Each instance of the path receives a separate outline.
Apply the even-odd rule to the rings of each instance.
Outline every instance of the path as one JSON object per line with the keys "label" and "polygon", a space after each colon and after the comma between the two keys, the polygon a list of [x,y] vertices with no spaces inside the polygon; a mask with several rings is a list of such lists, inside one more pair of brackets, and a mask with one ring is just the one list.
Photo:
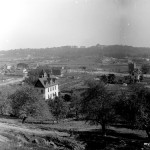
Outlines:
{"label": "path", "polygon": [[24,80],[22,79],[24,78],[14,78],[16,79],[13,78],[12,80],[8,80],[5,82],[0,82],[0,86],[2,86],[12,84],[18,83]]}

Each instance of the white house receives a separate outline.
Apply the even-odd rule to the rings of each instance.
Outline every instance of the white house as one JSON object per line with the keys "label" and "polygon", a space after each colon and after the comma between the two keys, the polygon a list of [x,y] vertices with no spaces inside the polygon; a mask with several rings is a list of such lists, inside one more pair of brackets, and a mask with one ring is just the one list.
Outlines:
{"label": "white house", "polygon": [[46,100],[51,99],[53,99],[57,96],[58,96],[59,89],[58,88],[58,83],[55,77],[53,76],[48,77],[46,73],[44,73],[44,76],[40,77],[37,82],[36,81],[35,87],[38,92],[44,96],[42,97]]}

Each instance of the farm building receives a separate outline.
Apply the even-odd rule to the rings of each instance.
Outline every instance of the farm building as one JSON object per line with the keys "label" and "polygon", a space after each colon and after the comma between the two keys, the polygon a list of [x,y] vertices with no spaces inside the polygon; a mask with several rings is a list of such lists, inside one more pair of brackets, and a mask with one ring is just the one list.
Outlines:
{"label": "farm building", "polygon": [[54,99],[57,95],[58,96],[59,91],[58,86],[58,82],[57,82],[55,77],[53,76],[48,76],[47,73],[42,71],[41,75],[40,73],[40,78],[38,80],[35,84],[35,87],[37,91],[38,92],[44,96],[42,97],[46,100],[50,99]]}

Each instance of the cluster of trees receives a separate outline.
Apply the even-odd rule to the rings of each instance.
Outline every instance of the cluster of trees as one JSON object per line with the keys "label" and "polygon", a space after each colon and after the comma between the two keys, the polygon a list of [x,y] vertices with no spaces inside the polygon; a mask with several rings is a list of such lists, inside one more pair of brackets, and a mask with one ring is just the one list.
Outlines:
{"label": "cluster of trees", "polygon": [[43,99],[43,98],[39,96],[33,87],[28,85],[23,85],[25,86],[20,86],[15,88],[13,91],[9,92],[1,92],[0,95],[0,114],[3,115],[9,115],[15,117],[21,118],[23,119],[22,122],[24,123],[27,118],[30,117],[41,119],[41,118],[48,119],[52,118],[52,115],[47,104]]}
{"label": "cluster of trees", "polygon": [[149,89],[148,89],[143,86],[136,84],[133,85],[129,87],[125,91],[121,91],[117,93],[112,91],[108,91],[106,84],[105,84],[101,82],[98,83],[93,81],[88,83],[88,89],[83,93],[83,97],[80,102],[80,111],[86,121],[89,121],[90,123],[99,124],[102,126],[102,130],[103,134],[106,134],[106,127],[111,124],[123,122],[127,125],[128,125],[132,128],[137,128],[145,130],[149,138],[150,138],[150,93]]}
{"label": "cluster of trees", "polygon": [[59,119],[70,117],[74,117],[77,119],[83,119],[88,122],[94,124],[100,124],[102,127],[102,132],[105,136],[107,126],[115,123],[119,123],[123,122],[133,128],[137,128],[145,130],[150,139],[150,90],[139,84],[128,86],[126,90],[116,92],[110,91],[105,83],[100,81],[92,81],[94,80],[86,82],[88,88],[81,93],[77,92],[72,93],[71,97],[57,97],[53,100],[45,101],[38,95],[32,86],[22,86],[18,88],[13,92],[6,96],[0,93],[1,97],[0,110],[1,114],[5,114],[6,106],[9,114],[23,119],[22,122],[24,123],[29,116],[34,117],[39,117],[49,119],[55,118],[58,123]]}
{"label": "cluster of trees", "polygon": [[149,64],[144,64],[141,66],[141,70],[143,74],[145,74],[149,73],[150,69],[150,68]]}
{"label": "cluster of trees", "polygon": [[69,110],[70,106],[71,96],[67,95],[62,98],[63,97],[57,97],[53,100],[49,99],[48,101],[45,101],[42,96],[41,97],[34,88],[33,86],[26,84],[18,87],[16,87],[10,92],[8,92],[11,89],[4,89],[2,90],[7,92],[1,92],[0,93],[0,114],[3,115],[9,115],[13,117],[21,118],[23,123],[30,117],[37,119],[48,120],[55,120],[58,122],[60,119],[65,118],[68,116],[69,116],[70,112]]}
{"label": "cluster of trees", "polygon": [[54,101],[50,103],[56,103],[55,106],[57,107],[53,107],[53,104],[51,104],[53,110],[54,108],[56,115],[54,116],[58,117],[60,115],[62,119],[68,116],[68,114],[73,114],[71,115],[77,119],[81,119],[86,121],[92,124],[100,124],[102,128],[102,132],[104,136],[105,135],[107,130],[107,126],[118,123],[120,124],[121,123],[130,126],[133,130],[134,128],[138,129],[142,129],[145,130],[149,138],[150,138],[150,93],[149,89],[148,89],[143,86],[139,84],[135,84],[130,86],[125,90],[120,90],[117,94],[116,91],[110,91],[105,83],[102,82],[91,81],[87,82],[88,89],[81,93],[76,92],[74,92],[71,97],[70,103],[67,102],[68,105],[64,105],[65,101]]}
{"label": "cluster of trees", "polygon": [[[130,84],[138,82],[136,81],[138,80],[132,79],[133,78],[129,75],[130,76],[125,76],[121,78],[118,78],[114,75],[116,74],[111,74],[105,75],[105,74],[101,76],[100,75],[100,80],[106,84],[108,83],[111,84],[120,84],[125,83]],[[140,83],[143,79],[143,75],[141,75],[140,78]]]}
{"label": "cluster of trees", "polygon": [[105,83],[109,83],[112,84],[116,83],[116,76],[114,74],[110,74],[106,75],[105,74],[101,76],[100,77],[101,81]]}

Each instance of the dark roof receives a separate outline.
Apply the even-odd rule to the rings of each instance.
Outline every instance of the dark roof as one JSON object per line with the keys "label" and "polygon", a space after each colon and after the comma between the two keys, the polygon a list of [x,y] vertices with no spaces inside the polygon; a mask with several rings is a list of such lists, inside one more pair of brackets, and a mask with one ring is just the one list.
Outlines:
{"label": "dark roof", "polygon": [[56,85],[58,84],[56,80],[56,78],[39,78],[37,82],[35,83],[35,87],[46,88],[51,86]]}

